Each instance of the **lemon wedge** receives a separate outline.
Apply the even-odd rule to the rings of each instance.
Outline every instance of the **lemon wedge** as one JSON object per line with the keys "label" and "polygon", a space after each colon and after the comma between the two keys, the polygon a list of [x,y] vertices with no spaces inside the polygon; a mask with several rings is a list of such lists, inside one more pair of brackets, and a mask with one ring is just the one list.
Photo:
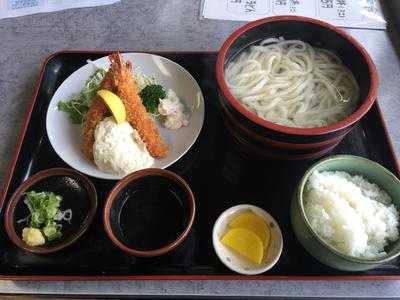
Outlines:
{"label": "lemon wedge", "polygon": [[125,121],[126,121],[126,112],[125,107],[121,99],[116,95],[110,91],[108,90],[99,90],[98,89],[97,94],[104,102],[114,117],[116,121],[117,124],[119,124]]}
{"label": "lemon wedge", "polygon": [[247,229],[241,228],[233,228],[228,231],[221,239],[221,243],[237,252],[248,259],[257,264],[261,264],[264,254],[264,250],[262,242],[260,238],[252,231]]}
{"label": "lemon wedge", "polygon": [[261,217],[254,213],[250,211],[245,212],[241,213],[230,221],[229,227],[234,228],[242,228],[247,229],[253,232],[261,239],[264,249],[268,248],[270,241],[270,237],[271,235],[269,226],[266,223]]}

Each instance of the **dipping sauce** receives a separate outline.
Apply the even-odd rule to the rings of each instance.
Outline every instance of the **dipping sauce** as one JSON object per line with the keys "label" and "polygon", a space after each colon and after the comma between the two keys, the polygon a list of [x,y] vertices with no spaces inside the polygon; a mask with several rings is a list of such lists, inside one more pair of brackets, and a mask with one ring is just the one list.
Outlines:
{"label": "dipping sauce", "polygon": [[118,196],[119,199],[114,204],[111,210],[110,219],[116,218],[115,222],[111,222],[115,234],[119,240],[127,246],[134,249],[142,251],[154,250],[163,247],[176,240],[186,227],[188,219],[184,192],[179,185],[161,176],[149,176],[143,178],[128,185]]}

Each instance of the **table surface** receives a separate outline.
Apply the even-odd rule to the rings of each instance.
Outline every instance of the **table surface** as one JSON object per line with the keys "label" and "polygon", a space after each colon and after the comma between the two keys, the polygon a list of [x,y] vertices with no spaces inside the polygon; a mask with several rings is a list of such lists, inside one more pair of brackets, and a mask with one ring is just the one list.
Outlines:
{"label": "table surface", "polygon": [[[199,1],[189,0],[162,0],[142,1],[130,0],[108,6],[68,10],[60,12],[0,20],[0,105],[0,174],[0,183],[4,180],[5,173],[14,150],[19,129],[22,124],[22,117],[30,101],[41,64],[51,53],[63,49],[118,49],[141,50],[217,50],[228,35],[243,23],[237,22],[199,19]],[[10,293],[134,295],[194,295],[241,296],[252,295],[256,296],[307,297],[389,297],[400,296],[400,281],[356,281],[352,282],[336,281],[319,281],[315,282],[299,281],[177,281],[61,282],[22,282],[0,281],[0,293]],[[379,99],[397,155],[400,156],[400,102],[398,98],[400,94],[400,66],[397,51],[400,47],[394,41],[397,35],[389,27],[388,31],[348,29],[348,32],[361,42],[371,55],[377,67],[380,78]]]}

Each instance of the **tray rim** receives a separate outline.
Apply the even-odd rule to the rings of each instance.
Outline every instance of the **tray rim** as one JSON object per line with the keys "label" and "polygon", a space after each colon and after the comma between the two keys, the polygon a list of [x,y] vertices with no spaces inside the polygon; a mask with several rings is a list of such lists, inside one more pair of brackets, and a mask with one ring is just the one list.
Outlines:
{"label": "tray rim", "polygon": [[[104,281],[126,280],[128,281],[137,280],[165,280],[167,281],[178,280],[275,280],[324,281],[333,281],[338,280],[353,281],[376,280],[400,280],[400,275],[331,275],[313,275],[309,276],[299,275],[255,275],[249,276],[237,274],[233,275],[127,275],[21,275],[14,275],[0,274],[0,280],[29,281]],[[53,53],[48,56],[41,65],[39,76],[35,83],[33,95],[26,111],[24,115],[23,124],[19,132],[14,154],[5,173],[4,181],[0,190],[0,208],[4,208],[3,207],[21,149],[37,98],[47,65],[53,59],[58,56],[66,54],[102,54],[106,55],[115,52],[141,52],[159,54],[217,54],[219,51],[211,50],[142,50],[138,51],[118,49],[114,50],[106,49],[87,50],[79,49],[64,49]],[[394,168],[397,174],[395,175],[400,175],[400,164],[398,159],[391,139],[378,101],[376,100],[374,104],[383,129],[389,150],[394,161]]]}

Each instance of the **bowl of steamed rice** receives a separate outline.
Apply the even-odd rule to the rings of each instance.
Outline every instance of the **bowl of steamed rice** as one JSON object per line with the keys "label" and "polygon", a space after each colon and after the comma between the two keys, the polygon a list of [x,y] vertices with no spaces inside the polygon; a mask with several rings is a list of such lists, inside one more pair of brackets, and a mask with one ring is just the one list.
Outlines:
{"label": "bowl of steamed rice", "polygon": [[400,253],[399,226],[400,191],[400,181],[393,173],[377,163],[364,158],[350,155],[338,155],[326,158],[313,165],[305,174],[299,183],[293,197],[290,210],[292,227],[298,240],[311,255],[322,263],[336,269],[347,271],[361,271],[371,269],[397,257]]}
{"label": "bowl of steamed rice", "polygon": [[353,38],[344,31],[322,21],[298,16],[278,16],[263,19],[249,23],[232,33],[224,43],[219,52],[216,67],[216,76],[219,89],[219,98],[226,126],[238,144],[254,150],[253,153],[259,156],[287,159],[303,159],[321,156],[333,149],[362,117],[366,114],[373,104],[377,96],[378,78],[376,68],[366,50]]}

